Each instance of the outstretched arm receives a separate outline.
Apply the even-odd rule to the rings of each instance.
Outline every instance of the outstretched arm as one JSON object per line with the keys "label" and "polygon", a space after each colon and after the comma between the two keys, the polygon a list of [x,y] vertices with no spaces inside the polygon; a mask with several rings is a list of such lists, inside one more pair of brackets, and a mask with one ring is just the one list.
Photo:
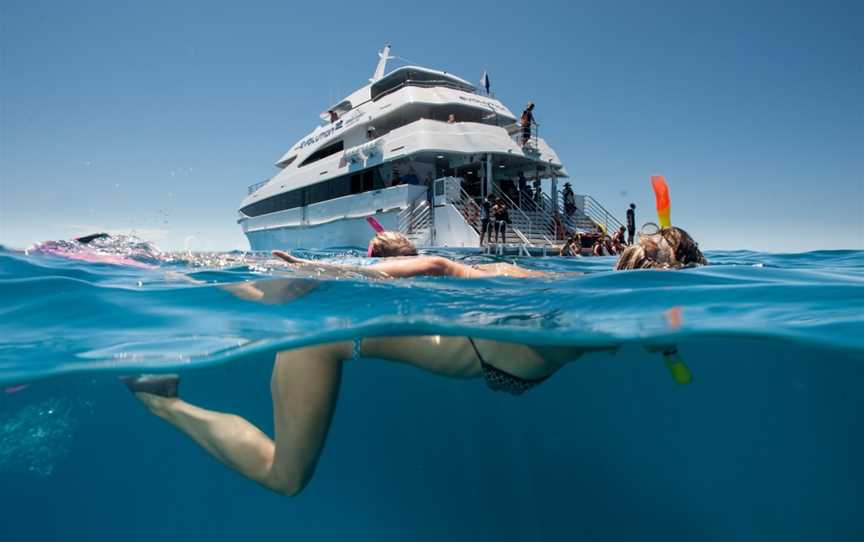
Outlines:
{"label": "outstretched arm", "polygon": [[374,264],[369,267],[395,278],[403,278],[417,276],[447,276],[463,278],[474,278],[494,276],[494,273],[474,268],[442,257],[432,256],[421,256],[419,257],[391,258]]}
{"label": "outstretched arm", "polygon": [[388,258],[366,267],[346,266],[327,264],[295,257],[285,252],[273,250],[273,255],[291,264],[299,266],[313,266],[320,269],[363,271],[373,270],[393,278],[404,278],[416,276],[450,276],[464,278],[474,278],[495,276],[495,273],[474,268],[442,257],[432,256],[426,256],[395,258]]}

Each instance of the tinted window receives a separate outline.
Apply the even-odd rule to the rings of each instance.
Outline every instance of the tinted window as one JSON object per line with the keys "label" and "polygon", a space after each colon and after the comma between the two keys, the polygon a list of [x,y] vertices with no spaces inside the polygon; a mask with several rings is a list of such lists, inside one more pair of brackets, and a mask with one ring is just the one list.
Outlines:
{"label": "tinted window", "polygon": [[295,208],[302,206],[304,188],[288,192],[272,196],[242,208],[241,212],[248,216],[258,216],[279,211]]}
{"label": "tinted window", "polygon": [[303,167],[307,165],[344,150],[344,141],[339,141],[324,147],[314,152],[301,163],[299,167]]}

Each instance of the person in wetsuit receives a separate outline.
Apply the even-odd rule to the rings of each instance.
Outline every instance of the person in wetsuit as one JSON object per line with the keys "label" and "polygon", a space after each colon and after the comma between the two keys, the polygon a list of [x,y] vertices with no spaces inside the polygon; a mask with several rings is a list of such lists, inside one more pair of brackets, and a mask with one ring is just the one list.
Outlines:
{"label": "person in wetsuit", "polygon": [[491,242],[492,235],[491,224],[491,212],[492,204],[490,199],[488,196],[482,200],[480,208],[481,227],[480,240],[480,246],[483,246],[484,236],[488,235],[488,241]]}
{"label": "person in wetsuit", "polygon": [[509,211],[505,202],[500,197],[492,208],[492,216],[494,223],[495,242],[498,243],[498,236],[500,231],[502,243],[506,244],[506,229],[510,221]]}
{"label": "person in wetsuit", "polygon": [[628,236],[627,239],[627,244],[632,246],[634,242],[635,230],[635,209],[636,207],[634,203],[631,203],[628,210],[626,212],[626,220]]}

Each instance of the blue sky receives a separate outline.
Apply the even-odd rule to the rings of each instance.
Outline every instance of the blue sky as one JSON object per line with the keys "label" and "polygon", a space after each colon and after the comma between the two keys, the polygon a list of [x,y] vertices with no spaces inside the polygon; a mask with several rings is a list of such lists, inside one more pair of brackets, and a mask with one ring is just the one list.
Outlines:
{"label": "blue sky", "polygon": [[577,192],[589,193],[620,215],[633,200],[639,222],[654,218],[649,176],[664,173],[671,187],[673,222],[690,230],[704,247],[796,251],[818,248],[864,248],[864,2],[430,2],[426,3],[252,2],[54,2],[1,0],[0,5],[0,244],[14,247],[99,230],[135,230],[165,249],[219,250],[248,247],[236,223],[236,210],[247,186],[275,174],[274,162],[317,122],[317,114],[334,100],[362,85],[372,73],[382,44],[392,41],[395,54],[422,65],[444,69],[474,81],[488,68],[496,95],[515,111],[533,99],[541,131],[566,164]]}

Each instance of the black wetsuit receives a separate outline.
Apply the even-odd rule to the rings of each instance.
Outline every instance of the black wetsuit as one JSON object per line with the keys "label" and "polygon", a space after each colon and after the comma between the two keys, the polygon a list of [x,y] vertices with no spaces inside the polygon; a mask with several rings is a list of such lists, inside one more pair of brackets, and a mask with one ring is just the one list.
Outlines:
{"label": "black wetsuit", "polygon": [[490,225],[490,219],[491,203],[486,199],[481,204],[481,224],[480,243],[482,246],[484,237],[488,233],[488,239],[491,243],[492,232]]}
{"label": "black wetsuit", "polygon": [[631,208],[626,211],[626,217],[628,237],[627,244],[632,245],[634,241],[635,231],[635,210]]}
{"label": "black wetsuit", "polygon": [[497,242],[499,232],[501,233],[502,239],[502,243],[506,244],[506,226],[510,221],[509,212],[505,204],[497,208],[493,217],[494,219],[494,224],[495,238]]}

